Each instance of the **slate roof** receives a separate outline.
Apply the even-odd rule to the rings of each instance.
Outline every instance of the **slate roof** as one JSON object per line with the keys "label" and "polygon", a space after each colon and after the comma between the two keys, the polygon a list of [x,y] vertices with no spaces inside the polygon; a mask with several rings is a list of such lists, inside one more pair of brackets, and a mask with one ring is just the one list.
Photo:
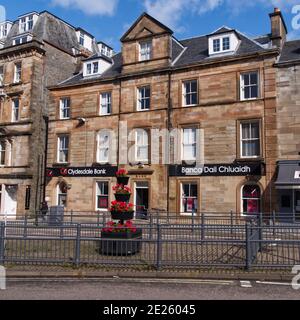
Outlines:
{"label": "slate roof", "polygon": [[261,44],[261,45],[265,45],[270,43],[271,39],[270,37],[272,36],[268,34],[268,35],[261,36],[256,38],[254,38],[254,42],[255,41]]}
{"label": "slate roof", "polygon": [[[31,31],[27,33],[32,34],[34,40],[41,41],[46,41],[72,54],[73,54],[73,48],[80,49],[80,46],[76,34],[76,30],[74,27],[47,11],[44,11],[39,14],[38,20]],[[19,32],[19,25],[17,19],[14,23],[7,37],[4,41],[4,49],[13,45],[13,39],[19,36],[23,36]],[[94,43],[93,50],[95,52],[97,52],[96,43]]]}
{"label": "slate roof", "polygon": [[[208,51],[208,35],[178,41],[172,37],[172,56],[170,68],[174,68],[183,67],[200,63],[217,60],[224,59],[224,56],[209,56]],[[72,78],[66,80],[58,85],[57,87],[61,87],[93,82],[103,81],[115,77],[120,76],[122,72],[122,52],[112,57],[113,63],[111,68],[101,75],[85,78],[83,77],[82,72],[76,75]],[[218,34],[230,31],[234,31],[238,37],[240,41],[239,47],[235,53],[227,56],[229,57],[237,57],[257,53],[266,52],[270,50],[265,48],[259,43],[251,39],[237,31],[226,27],[222,27],[212,34]]]}
{"label": "slate roof", "polygon": [[300,40],[295,40],[293,41],[288,41],[284,44],[280,58],[278,63],[284,63],[296,61],[300,61]]}

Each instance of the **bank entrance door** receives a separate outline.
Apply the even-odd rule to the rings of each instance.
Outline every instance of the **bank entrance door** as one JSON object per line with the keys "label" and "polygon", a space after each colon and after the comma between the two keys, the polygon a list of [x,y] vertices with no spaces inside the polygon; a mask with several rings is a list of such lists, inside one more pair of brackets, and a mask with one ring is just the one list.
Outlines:
{"label": "bank entrance door", "polygon": [[15,185],[5,185],[4,190],[4,197],[3,201],[4,201],[3,205],[4,209],[4,215],[8,217],[16,217],[17,209],[17,186]]}
{"label": "bank entrance door", "polygon": [[138,181],[140,182],[135,182],[134,198],[136,211],[136,218],[146,218],[147,216],[147,212],[149,208],[149,185],[147,181]]}

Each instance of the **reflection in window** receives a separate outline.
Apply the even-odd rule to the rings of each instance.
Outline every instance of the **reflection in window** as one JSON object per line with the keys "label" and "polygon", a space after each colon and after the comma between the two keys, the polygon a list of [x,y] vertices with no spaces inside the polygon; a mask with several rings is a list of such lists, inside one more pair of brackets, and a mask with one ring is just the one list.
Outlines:
{"label": "reflection in window", "polygon": [[245,185],[242,190],[242,199],[243,213],[246,214],[260,213],[261,205],[261,192],[259,186],[255,185]]}

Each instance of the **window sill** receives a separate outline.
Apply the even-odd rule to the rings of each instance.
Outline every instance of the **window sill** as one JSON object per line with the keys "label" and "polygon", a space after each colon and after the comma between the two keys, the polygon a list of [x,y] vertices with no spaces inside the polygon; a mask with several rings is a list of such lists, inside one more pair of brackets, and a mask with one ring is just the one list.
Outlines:
{"label": "window sill", "polygon": [[137,109],[137,112],[143,112],[150,111],[150,107],[149,109]]}
{"label": "window sill", "polygon": [[14,82],[9,85],[10,86],[16,86],[24,84],[21,82],[23,81],[18,81],[20,82]]}
{"label": "window sill", "polygon": [[109,162],[96,162],[92,164],[92,167],[109,166],[112,164]]}
{"label": "window sill", "polygon": [[236,158],[235,162],[263,162],[264,160],[264,158],[262,157],[248,157],[246,158]]}
{"label": "window sill", "polygon": [[240,102],[244,102],[251,101],[261,100],[263,98],[259,97],[255,97],[257,98],[242,99],[240,99]]}
{"label": "window sill", "polygon": [[57,163],[53,163],[52,166],[55,167],[66,167],[70,166],[70,163],[61,163],[55,162]]}
{"label": "window sill", "polygon": [[189,105],[182,105],[183,108],[192,107],[199,106],[199,104],[193,104]]}

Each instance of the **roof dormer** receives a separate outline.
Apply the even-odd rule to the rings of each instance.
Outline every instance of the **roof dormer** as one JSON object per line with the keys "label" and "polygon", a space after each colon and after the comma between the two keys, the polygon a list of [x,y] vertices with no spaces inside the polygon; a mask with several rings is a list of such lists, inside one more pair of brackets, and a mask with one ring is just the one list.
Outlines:
{"label": "roof dormer", "polygon": [[209,57],[210,56],[223,55],[227,55],[235,53],[237,51],[240,41],[238,36],[236,32],[233,30],[226,27],[222,27],[212,34],[208,36]]}
{"label": "roof dormer", "polygon": [[84,59],[83,68],[83,77],[99,76],[101,75],[111,67],[113,63],[112,59],[109,58],[100,54],[95,54],[95,55],[85,60]]}
{"label": "roof dormer", "polygon": [[110,59],[113,55],[113,48],[112,48],[105,43],[101,41],[100,41],[98,42],[97,43],[99,52],[103,55],[109,57]]}
{"label": "roof dormer", "polygon": [[0,39],[5,39],[8,35],[13,24],[11,21],[4,21],[0,23]]}
{"label": "roof dormer", "polygon": [[94,37],[90,34],[81,28],[77,28],[76,31],[76,33],[79,45],[82,47],[83,47],[91,52],[93,52],[93,41]]}
{"label": "roof dormer", "polygon": [[35,25],[38,19],[39,15],[37,12],[32,12],[18,17],[19,25],[19,33],[22,33],[31,32]]}

